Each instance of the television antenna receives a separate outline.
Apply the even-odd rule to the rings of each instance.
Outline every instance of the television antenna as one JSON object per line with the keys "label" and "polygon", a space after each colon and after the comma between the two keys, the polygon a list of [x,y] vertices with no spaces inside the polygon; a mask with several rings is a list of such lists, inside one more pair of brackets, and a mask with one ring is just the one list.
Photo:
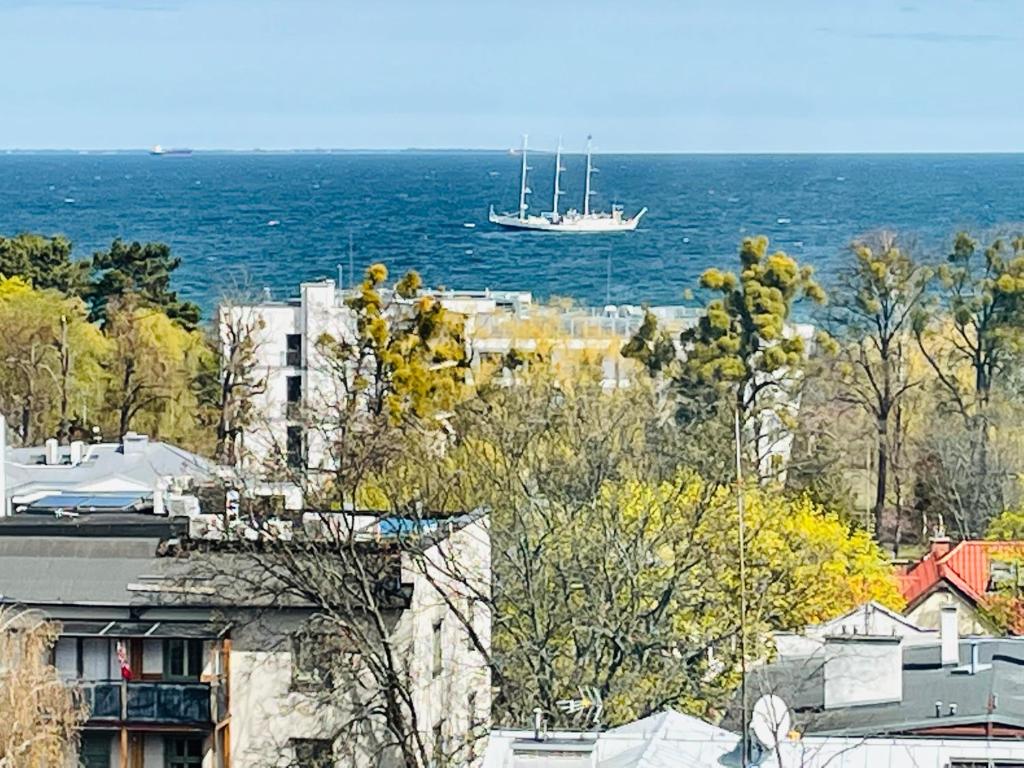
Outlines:
{"label": "television antenna", "polygon": [[599,691],[594,687],[578,687],[579,698],[559,700],[555,703],[559,709],[567,714],[575,716],[576,720],[583,720],[593,726],[599,725],[603,707],[603,701]]}

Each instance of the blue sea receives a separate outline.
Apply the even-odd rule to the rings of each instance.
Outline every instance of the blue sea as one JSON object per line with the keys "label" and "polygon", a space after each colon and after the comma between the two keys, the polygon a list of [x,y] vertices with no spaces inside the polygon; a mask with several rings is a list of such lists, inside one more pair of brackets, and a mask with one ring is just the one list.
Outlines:
{"label": "blue sea", "polygon": [[[581,236],[499,231],[487,223],[488,206],[513,210],[518,203],[519,157],[500,152],[291,153],[198,153],[185,157],[156,157],[143,153],[86,154],[50,153],[0,155],[0,235],[28,231],[66,234],[74,243],[76,256],[86,257],[115,238],[166,241],[183,262],[175,278],[179,292],[209,310],[226,291],[270,289],[277,299],[295,294],[299,282],[325,276],[348,279],[350,237],[356,274],[368,263],[384,261],[394,273],[417,268],[428,284],[462,288],[526,289],[541,297],[568,296],[586,303],[679,303],[707,266],[733,266],[738,242],[748,234],[768,234],[773,244],[815,267],[826,282],[847,257],[844,248],[854,236],[882,227],[913,236],[922,252],[941,256],[952,233],[964,228],[982,232],[1024,220],[1024,155],[828,155],[752,156],[623,155],[597,157],[596,206],[622,203],[628,216],[644,205],[650,210],[635,234]],[[553,156],[531,155],[532,211],[549,210]],[[583,157],[570,155],[562,182],[567,205],[581,205]]]}

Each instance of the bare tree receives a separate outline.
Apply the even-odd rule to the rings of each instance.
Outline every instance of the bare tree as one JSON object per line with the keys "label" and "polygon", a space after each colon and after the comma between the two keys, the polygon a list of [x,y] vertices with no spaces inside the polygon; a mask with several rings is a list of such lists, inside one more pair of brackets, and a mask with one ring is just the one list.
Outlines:
{"label": "bare tree", "polygon": [[35,766],[63,764],[76,751],[79,726],[86,720],[87,713],[81,702],[60,678],[57,671],[48,661],[60,628],[33,613],[10,608],[0,608],[0,713],[0,768],[31,768]]}
{"label": "bare tree", "polygon": [[243,300],[225,297],[218,308],[218,321],[220,364],[217,401],[216,454],[221,463],[237,467],[243,460],[245,449],[245,434],[256,424],[255,399],[267,392],[268,372],[259,365],[265,323],[262,316]]}

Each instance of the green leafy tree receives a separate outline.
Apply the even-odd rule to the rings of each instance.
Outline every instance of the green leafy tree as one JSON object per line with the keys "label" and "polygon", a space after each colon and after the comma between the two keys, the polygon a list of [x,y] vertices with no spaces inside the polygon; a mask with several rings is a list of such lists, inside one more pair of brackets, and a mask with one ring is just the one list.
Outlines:
{"label": "green leafy tree", "polygon": [[311,448],[303,461],[295,461],[285,446],[275,446],[271,462],[277,472],[284,471],[306,490],[307,499],[323,493],[327,476],[325,504],[366,503],[362,488],[372,477],[404,450],[404,445],[443,430],[447,412],[469,392],[466,382],[469,361],[461,316],[448,312],[436,298],[421,293],[421,278],[414,271],[405,275],[392,287],[387,287],[388,271],[382,263],[368,267],[363,281],[345,302],[350,314],[344,326],[315,340],[308,365],[316,382],[304,398],[314,406],[307,413],[292,413],[301,426],[307,446]]}
{"label": "green leafy tree", "polygon": [[12,237],[0,237],[0,276],[10,277],[19,276],[31,283],[33,287],[43,289],[55,289],[70,295],[82,295],[88,284],[89,262],[72,260],[72,245],[68,239],[59,235],[50,237],[29,233],[23,233]]}
{"label": "green leafy tree", "polygon": [[645,309],[644,318],[638,330],[622,348],[621,353],[624,357],[634,359],[641,363],[651,377],[656,377],[668,370],[677,357],[674,343],[669,334],[659,329],[656,317],[649,309]]}
{"label": "green leafy tree", "polygon": [[0,326],[4,331],[0,336],[0,406],[11,419],[15,431],[22,443],[31,444],[53,435],[66,439],[73,431],[84,432],[89,425],[84,422],[90,414],[94,417],[103,386],[102,362],[107,354],[107,343],[96,327],[87,321],[85,306],[80,299],[67,297],[53,289],[36,290],[21,278],[0,279]]}
{"label": "green leafy tree", "polygon": [[208,359],[212,353],[201,332],[187,330],[158,310],[137,304],[134,297],[130,296],[109,306],[105,333],[112,347],[106,363],[107,384],[105,404],[106,433],[120,437],[133,430],[178,443],[202,453],[212,450],[210,436],[203,426],[196,386],[200,373],[210,366]]}
{"label": "green leafy tree", "polygon": [[[597,687],[606,702],[609,721],[617,723],[671,706],[708,717],[720,712],[738,681],[738,533],[735,494],[727,484],[730,468],[708,457],[707,443],[684,436],[676,423],[659,415],[657,387],[646,383],[605,394],[598,386],[560,382],[537,366],[516,386],[487,388],[454,408],[452,442],[442,456],[428,453],[394,463],[381,481],[381,495],[402,509],[417,500],[426,509],[490,509],[493,594],[492,676],[500,689],[495,715],[513,721],[526,718],[537,705],[557,717],[556,700],[574,696],[578,686]],[[853,533],[836,515],[805,498],[752,487],[747,491],[751,660],[768,652],[768,629],[800,627],[873,597],[899,608],[899,593],[886,560],[866,533]]]}
{"label": "green leafy tree", "polygon": [[912,327],[915,314],[922,311],[932,272],[917,262],[892,234],[884,232],[853,243],[850,248],[852,259],[842,271],[834,295],[832,316],[839,348],[836,369],[840,384],[838,399],[857,405],[873,423],[876,473],[873,513],[876,536],[882,535],[894,455],[906,442],[900,410],[906,395],[921,382],[909,374],[908,351],[912,342]]}
{"label": "green leafy tree", "polygon": [[682,333],[685,356],[677,379],[682,396],[701,409],[723,405],[738,412],[744,432],[752,437],[747,443],[747,460],[760,472],[765,450],[770,450],[778,424],[786,420],[792,395],[789,386],[798,380],[806,355],[805,341],[789,325],[794,304],[805,298],[824,304],[825,293],[812,276],[812,270],[781,251],[768,253],[768,238],[745,238],[739,250],[740,274],[714,269],[705,270],[700,285],[712,295],[696,325]]}
{"label": "green leafy tree", "polygon": [[943,409],[961,416],[968,437],[962,451],[973,478],[966,492],[965,503],[980,525],[1004,506],[1002,488],[991,454],[991,410],[998,383],[1008,372],[1020,347],[1022,326],[1024,322],[1024,237],[997,238],[983,249],[969,234],[961,232],[955,237],[952,250],[938,270],[939,300],[949,315],[918,314],[914,326],[919,348],[933,373],[940,393],[944,393]]}
{"label": "green leafy tree", "polygon": [[189,330],[194,330],[199,321],[200,311],[196,303],[180,300],[171,287],[172,272],[180,265],[180,258],[172,256],[169,246],[162,243],[141,243],[136,241],[128,243],[116,238],[108,250],[94,253],[91,264],[93,279],[88,295],[92,311],[91,318],[106,323],[110,304],[129,295],[135,296],[137,305],[156,308]]}

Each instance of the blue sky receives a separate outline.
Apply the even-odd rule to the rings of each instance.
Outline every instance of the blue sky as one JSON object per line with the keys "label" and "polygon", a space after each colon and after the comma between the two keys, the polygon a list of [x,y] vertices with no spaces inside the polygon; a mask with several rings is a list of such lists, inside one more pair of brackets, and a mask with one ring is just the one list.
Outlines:
{"label": "blue sky", "polygon": [[603,151],[755,152],[876,151],[1024,151],[1024,100],[1019,99],[1024,2],[997,0],[514,0],[0,0],[0,148],[65,148],[142,147],[157,143],[205,148],[300,148],[509,147],[525,130],[538,145],[552,144],[560,133],[572,149],[590,131]]}

